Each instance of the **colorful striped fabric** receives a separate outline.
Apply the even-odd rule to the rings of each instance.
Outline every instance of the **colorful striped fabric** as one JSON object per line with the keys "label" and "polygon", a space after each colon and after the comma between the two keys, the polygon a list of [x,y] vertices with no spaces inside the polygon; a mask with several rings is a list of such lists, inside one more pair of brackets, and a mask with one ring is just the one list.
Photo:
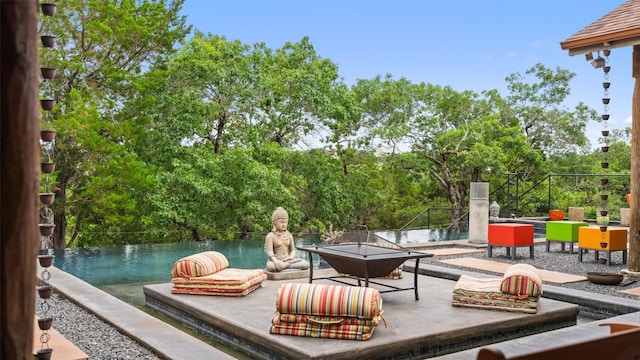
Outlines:
{"label": "colorful striped fabric", "polygon": [[267,278],[266,273],[261,269],[245,269],[227,268],[215,273],[205,276],[188,278],[182,277],[176,277],[171,280],[175,284],[227,284],[231,285],[236,284],[243,284],[247,282],[260,281],[260,282]]}
{"label": "colorful striped fabric", "polygon": [[539,301],[539,296],[527,296],[508,294],[503,293],[500,289],[502,282],[501,278],[475,278],[461,274],[454,288],[452,305],[458,307],[480,308],[484,309],[528,313],[537,313]]}
{"label": "colorful striped fabric", "polygon": [[516,264],[506,269],[500,288],[503,293],[507,294],[523,296],[542,296],[542,280],[540,275],[536,268],[528,264]]}
{"label": "colorful striped fabric", "polygon": [[293,314],[281,314],[276,312],[277,321],[280,323],[298,323],[302,322],[315,323],[348,325],[371,326],[377,326],[379,322],[379,317],[375,317],[371,319],[367,319],[348,317],[324,316],[316,316]]}
{"label": "colorful striped fabric", "polygon": [[285,283],[281,285],[278,291],[276,303],[276,313],[273,317],[270,333],[274,334],[352,340],[369,340],[382,315],[382,300],[378,290],[364,287],[316,284]]}
{"label": "colorful striped fabric", "polygon": [[502,278],[474,278],[469,276],[461,275],[454,288],[452,305],[456,306],[529,313],[537,313],[539,301],[542,291],[542,279],[536,268],[527,264],[515,264],[508,268]]}
{"label": "colorful striped fabric", "polygon": [[227,296],[230,297],[242,297],[247,295],[262,286],[262,283],[258,283],[252,286],[244,288],[232,289],[229,287],[222,287],[214,286],[202,287],[178,288],[174,287],[171,292],[175,294],[200,295]]}
{"label": "colorful striped fabric", "polygon": [[274,317],[270,331],[271,334],[325,338],[349,340],[369,340],[375,330],[375,326],[345,325],[323,325],[306,322],[294,323],[283,323],[279,322],[277,317]]}
{"label": "colorful striped fabric", "polygon": [[172,278],[183,277],[187,278],[192,277],[199,277],[213,274],[230,266],[229,265],[228,259],[221,253],[214,251],[207,251],[185,257],[175,262],[171,271]]}
{"label": "colorful striped fabric", "polygon": [[326,316],[344,316],[370,319],[379,316],[382,310],[382,300],[378,290],[366,287],[314,284],[284,283],[278,290],[276,306],[276,310],[281,313]]}

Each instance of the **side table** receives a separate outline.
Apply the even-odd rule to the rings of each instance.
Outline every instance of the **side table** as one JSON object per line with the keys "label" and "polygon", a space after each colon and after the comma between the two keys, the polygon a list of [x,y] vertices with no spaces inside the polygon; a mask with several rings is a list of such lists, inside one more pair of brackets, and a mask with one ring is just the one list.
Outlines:
{"label": "side table", "polygon": [[565,252],[565,244],[569,242],[570,248],[570,253],[574,254],[574,243],[578,243],[579,227],[588,226],[587,222],[569,221],[546,221],[546,252],[550,252],[550,242],[560,242],[561,246],[561,251]]}
{"label": "side table", "polygon": [[500,224],[488,224],[488,257],[492,257],[492,253],[493,247],[507,247],[506,252],[507,256],[511,256],[512,261],[516,259],[516,248],[527,246],[530,248],[530,258],[534,259],[534,226],[530,224],[506,223]]}
{"label": "side table", "polygon": [[611,266],[611,251],[622,251],[622,263],[627,264],[627,229],[613,228],[608,227],[606,231],[601,231],[600,227],[588,226],[590,227],[581,227],[579,230],[579,237],[578,241],[579,251],[579,261],[582,262],[583,254],[584,250],[590,249],[595,251],[595,260],[599,260],[599,251],[607,251],[607,264]]}

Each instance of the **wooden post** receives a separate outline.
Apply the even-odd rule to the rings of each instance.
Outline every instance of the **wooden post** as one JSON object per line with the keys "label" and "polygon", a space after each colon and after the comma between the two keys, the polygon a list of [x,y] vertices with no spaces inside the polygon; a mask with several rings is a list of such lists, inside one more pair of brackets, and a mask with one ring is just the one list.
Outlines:
{"label": "wooden post", "polygon": [[637,205],[640,204],[640,161],[637,160],[640,155],[640,46],[634,44],[632,58],[632,75],[635,79],[635,82],[632,101],[632,126],[631,149],[631,175],[630,188],[631,198],[629,246],[629,272],[640,272],[640,211],[636,211]]}
{"label": "wooden post", "polygon": [[34,325],[35,297],[38,231],[38,198],[40,153],[38,141],[39,135],[38,66],[38,0],[1,0],[0,6],[0,209],[0,359],[33,360],[32,348]]}

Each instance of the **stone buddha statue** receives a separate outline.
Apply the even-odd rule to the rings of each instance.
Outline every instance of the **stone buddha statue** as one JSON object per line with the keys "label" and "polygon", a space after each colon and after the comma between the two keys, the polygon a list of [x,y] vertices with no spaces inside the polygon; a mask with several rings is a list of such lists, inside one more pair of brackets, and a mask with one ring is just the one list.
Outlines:
{"label": "stone buddha statue", "polygon": [[284,208],[278,207],[272,215],[272,230],[265,236],[265,251],[268,258],[266,265],[267,272],[280,272],[287,269],[291,269],[304,270],[309,269],[309,263],[302,259],[296,257],[296,252],[294,240],[292,235],[288,230],[288,214]]}

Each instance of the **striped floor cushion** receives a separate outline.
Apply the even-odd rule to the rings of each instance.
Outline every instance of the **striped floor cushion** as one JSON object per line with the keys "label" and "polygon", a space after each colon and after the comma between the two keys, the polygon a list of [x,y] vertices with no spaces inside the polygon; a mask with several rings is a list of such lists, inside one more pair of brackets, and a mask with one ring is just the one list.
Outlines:
{"label": "striped floor cushion", "polygon": [[383,279],[401,279],[403,278],[402,269],[404,265],[404,262],[403,264],[393,270],[388,274],[386,276],[380,277]]}
{"label": "striped floor cushion", "polygon": [[537,312],[540,297],[543,293],[541,276],[536,268],[528,264],[515,264],[508,268],[501,279],[480,279],[462,275],[455,285],[453,293],[453,306],[458,306],[533,313]]}
{"label": "striped floor cushion", "polygon": [[267,276],[262,269],[243,269],[229,268],[229,263],[225,256],[219,252],[211,251],[207,251],[180,259],[176,261],[171,271],[173,284],[172,293],[181,294],[213,295],[228,296],[245,296],[260,287]]}
{"label": "striped floor cushion", "polygon": [[351,286],[312,284],[286,283],[279,288],[276,301],[276,313],[272,319],[271,334],[273,334],[354,340],[369,340],[382,315],[382,300],[378,290],[371,288]]}
{"label": "striped floor cushion", "polygon": [[480,308],[484,309],[526,313],[537,313],[539,302],[539,296],[526,296],[521,295],[507,294],[501,291],[501,286],[504,279],[496,278],[476,278],[464,275],[461,275],[454,288],[452,305],[458,307]]}

